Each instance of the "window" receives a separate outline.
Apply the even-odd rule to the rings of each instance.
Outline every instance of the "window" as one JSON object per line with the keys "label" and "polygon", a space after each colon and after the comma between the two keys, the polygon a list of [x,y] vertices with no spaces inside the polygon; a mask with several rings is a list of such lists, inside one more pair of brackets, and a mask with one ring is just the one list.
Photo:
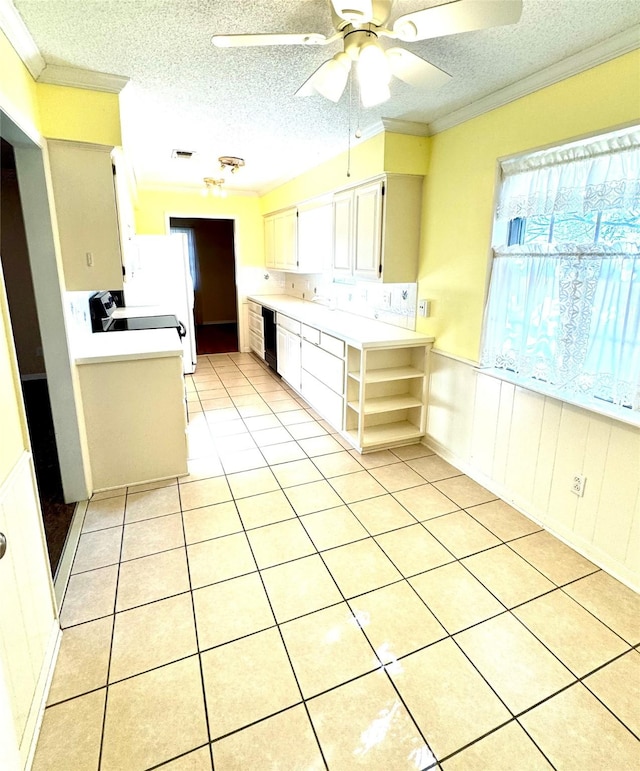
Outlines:
{"label": "window", "polygon": [[494,235],[494,257],[483,335],[482,365],[507,371],[532,382],[539,381],[556,394],[602,400],[640,411],[640,131],[636,128],[504,162]]}

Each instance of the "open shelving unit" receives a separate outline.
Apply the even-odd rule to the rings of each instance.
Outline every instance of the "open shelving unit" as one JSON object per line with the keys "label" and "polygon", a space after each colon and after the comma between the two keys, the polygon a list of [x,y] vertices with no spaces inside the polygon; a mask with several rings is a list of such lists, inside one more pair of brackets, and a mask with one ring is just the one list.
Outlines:
{"label": "open shelving unit", "polygon": [[424,436],[426,418],[428,358],[431,344],[422,344],[385,348],[360,349],[349,347],[347,353],[347,396],[345,408],[345,430],[348,439],[362,452],[414,442]]}

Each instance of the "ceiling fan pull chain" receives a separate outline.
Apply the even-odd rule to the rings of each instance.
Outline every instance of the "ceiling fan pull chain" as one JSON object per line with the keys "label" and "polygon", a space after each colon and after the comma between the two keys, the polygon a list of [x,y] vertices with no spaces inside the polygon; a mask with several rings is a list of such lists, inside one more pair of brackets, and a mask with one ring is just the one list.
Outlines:
{"label": "ceiling fan pull chain", "polygon": [[349,74],[349,83],[348,106],[348,140],[347,163],[347,171],[346,175],[349,179],[351,175],[351,125],[352,103],[353,77],[352,70]]}

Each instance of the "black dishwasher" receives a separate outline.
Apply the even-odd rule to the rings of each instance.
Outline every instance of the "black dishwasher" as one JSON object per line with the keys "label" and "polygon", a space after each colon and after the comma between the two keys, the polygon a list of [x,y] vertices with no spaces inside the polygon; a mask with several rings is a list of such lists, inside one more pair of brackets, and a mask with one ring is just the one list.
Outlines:
{"label": "black dishwasher", "polygon": [[265,360],[269,367],[277,373],[277,355],[276,332],[276,312],[263,306],[262,311],[264,331],[264,340]]}

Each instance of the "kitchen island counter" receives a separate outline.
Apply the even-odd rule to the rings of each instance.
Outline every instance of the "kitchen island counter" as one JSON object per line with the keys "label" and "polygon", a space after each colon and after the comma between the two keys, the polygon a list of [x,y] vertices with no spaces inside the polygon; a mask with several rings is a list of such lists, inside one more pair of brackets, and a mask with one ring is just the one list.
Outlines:
{"label": "kitchen island counter", "polygon": [[85,333],[73,340],[72,349],[73,358],[76,365],[180,356],[182,355],[182,347],[175,329],[150,329],[144,330],[89,333]]}
{"label": "kitchen island counter", "polygon": [[72,350],[80,384],[92,479],[92,491],[97,491],[145,483],[182,476],[188,473],[187,460],[185,389],[182,368],[182,347],[175,329],[152,329],[84,334],[75,339]]}

